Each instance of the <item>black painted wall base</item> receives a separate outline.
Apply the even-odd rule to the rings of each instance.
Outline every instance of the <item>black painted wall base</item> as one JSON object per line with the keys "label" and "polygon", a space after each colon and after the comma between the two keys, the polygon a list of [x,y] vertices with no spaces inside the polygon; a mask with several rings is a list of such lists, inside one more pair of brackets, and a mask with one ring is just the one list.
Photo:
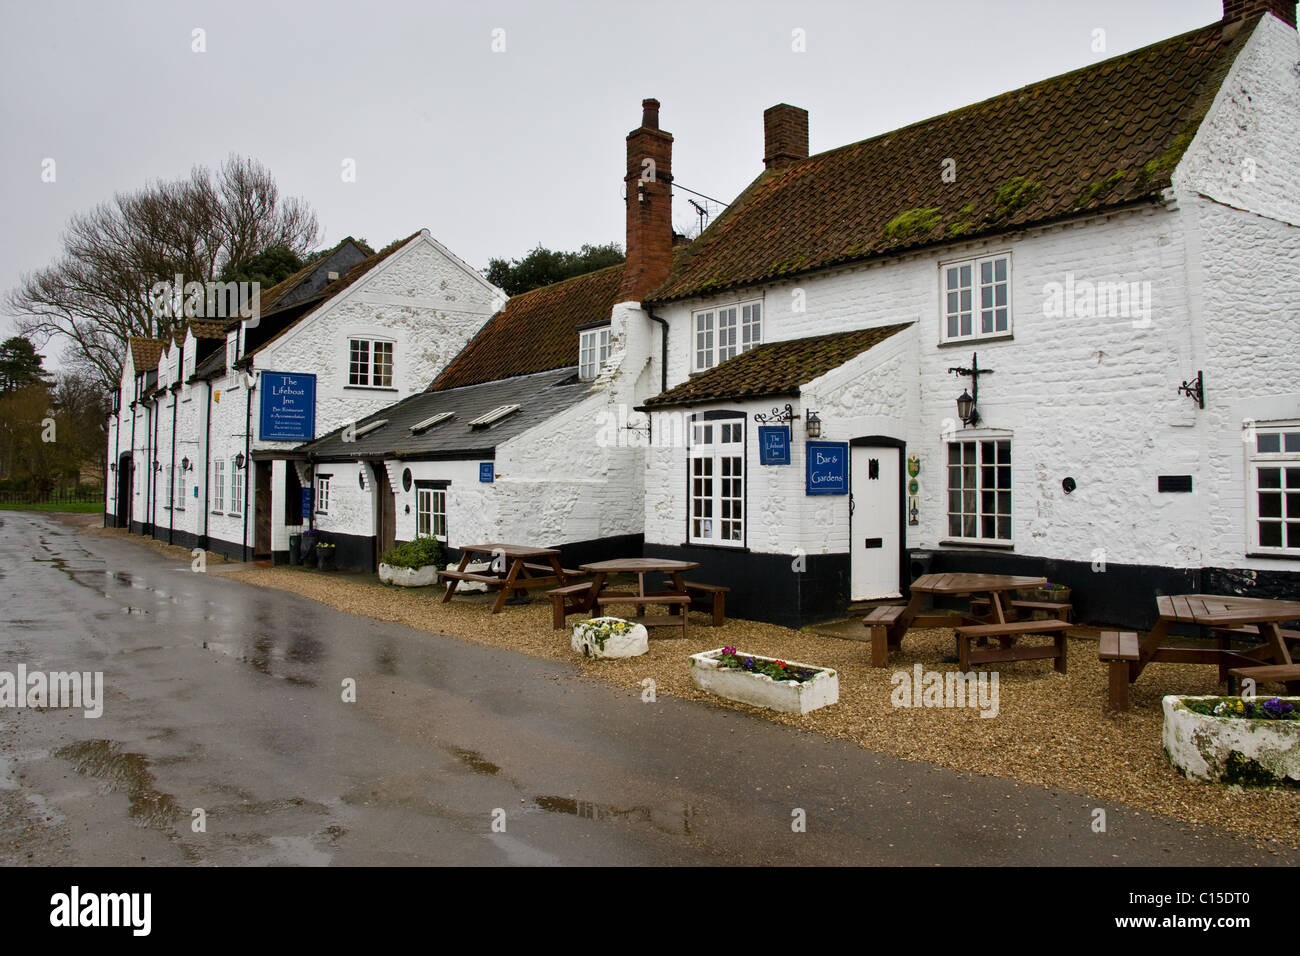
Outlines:
{"label": "black painted wall base", "polygon": [[802,560],[805,564],[797,567],[793,556],[768,554],[714,547],[651,545],[645,545],[645,556],[699,562],[700,568],[687,574],[686,578],[729,587],[726,604],[728,615],[796,628],[842,615],[848,607],[850,562],[847,554],[806,555]]}
{"label": "black painted wall base", "polygon": [[1157,621],[1156,595],[1199,593],[1294,599],[1300,598],[1300,571],[1240,570],[1214,568],[1178,569],[1156,566],[1105,564],[1105,571],[1094,571],[1091,562],[1056,560],[1004,552],[956,549],[911,553],[912,557],[929,553],[931,572],[976,572],[1042,576],[1052,582],[1069,586],[1076,622],[1146,631]]}

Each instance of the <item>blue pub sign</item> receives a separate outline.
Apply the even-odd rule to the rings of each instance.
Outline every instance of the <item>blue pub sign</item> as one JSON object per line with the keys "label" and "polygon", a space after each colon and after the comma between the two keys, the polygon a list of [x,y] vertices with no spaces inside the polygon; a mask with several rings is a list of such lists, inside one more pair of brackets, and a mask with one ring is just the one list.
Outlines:
{"label": "blue pub sign", "polygon": [[758,430],[760,446],[760,465],[790,465],[790,427],[783,426],[760,426]]}
{"label": "blue pub sign", "polygon": [[316,375],[310,374],[284,373],[265,371],[261,373],[261,396],[259,434],[260,440],[297,441],[314,440]]}
{"label": "blue pub sign", "polygon": [[848,494],[848,444],[843,442],[830,442],[808,441],[805,448],[806,460],[806,495],[841,495]]}
{"label": "blue pub sign", "polygon": [[479,481],[485,483],[494,483],[494,463],[489,461],[479,463]]}

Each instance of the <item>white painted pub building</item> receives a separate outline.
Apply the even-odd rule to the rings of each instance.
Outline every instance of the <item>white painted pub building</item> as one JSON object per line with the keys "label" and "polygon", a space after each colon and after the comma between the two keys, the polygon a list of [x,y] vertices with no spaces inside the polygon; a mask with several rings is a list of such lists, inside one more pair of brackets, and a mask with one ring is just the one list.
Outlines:
{"label": "white painted pub building", "polygon": [[[188,387],[238,389],[270,370],[319,375],[338,410],[320,403],[311,442],[264,442],[233,419],[257,411],[238,390],[213,433],[212,450],[271,465],[269,547],[259,548],[258,517],[241,539],[208,489],[197,493],[210,522],[207,539],[188,515],[187,532],[248,554],[280,551],[287,532],[310,523],[366,564],[386,541],[433,533],[454,549],[492,539],[563,548],[566,563],[637,552],[699,561],[701,579],[729,586],[735,614],[795,625],[836,616],[852,601],[900,596],[920,569],[1032,572],[1071,586],[1080,619],[1142,627],[1153,621],[1157,592],[1300,594],[1300,94],[1295,6],[1282,0],[1227,0],[1221,22],[862,142],[809,155],[807,112],[782,103],[766,111],[764,169],[693,243],[676,242],[671,228],[672,144],[652,99],[627,144],[627,264],[490,305],[494,291],[424,236],[431,276],[421,287],[430,323],[397,323],[397,286],[357,283],[353,312],[233,352],[216,378],[192,380],[128,361],[109,459],[137,466],[124,491],[133,527],[160,535],[160,516],[140,477],[163,450],[173,397]],[[399,336],[406,366],[397,394],[349,393],[344,382],[352,341],[374,323]],[[316,486],[312,516],[279,511],[277,474]],[[437,268],[461,280],[459,312],[436,300]]]}

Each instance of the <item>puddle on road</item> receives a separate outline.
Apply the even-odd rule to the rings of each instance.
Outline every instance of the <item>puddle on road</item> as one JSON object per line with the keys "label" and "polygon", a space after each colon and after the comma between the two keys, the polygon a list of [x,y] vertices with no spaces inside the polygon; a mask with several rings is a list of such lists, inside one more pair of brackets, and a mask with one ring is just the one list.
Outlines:
{"label": "puddle on road", "polygon": [[585,819],[608,822],[617,819],[646,824],[665,832],[681,834],[692,834],[692,821],[698,812],[694,806],[677,803],[662,807],[637,806],[629,808],[623,808],[557,796],[535,796],[534,804],[546,812],[562,813]]}
{"label": "puddle on road", "polygon": [[316,679],[304,674],[303,663],[314,663],[321,655],[321,644],[313,638],[294,637],[285,651],[277,652],[271,637],[260,637],[252,641],[251,650],[235,643],[216,641],[202,641],[202,648],[226,655],[236,661],[247,664],[260,673],[298,686],[316,687]]}
{"label": "puddle on road", "polygon": [[499,772],[500,767],[488,761],[477,751],[463,748],[451,748],[452,753],[469,767],[473,772],[488,775],[494,775]]}
{"label": "puddle on road", "polygon": [[70,761],[78,773],[105,780],[113,791],[125,791],[129,800],[131,817],[141,826],[168,827],[182,815],[173,797],[158,791],[146,757],[137,753],[121,752],[119,744],[108,740],[90,740],[66,746],[54,752],[54,756]]}

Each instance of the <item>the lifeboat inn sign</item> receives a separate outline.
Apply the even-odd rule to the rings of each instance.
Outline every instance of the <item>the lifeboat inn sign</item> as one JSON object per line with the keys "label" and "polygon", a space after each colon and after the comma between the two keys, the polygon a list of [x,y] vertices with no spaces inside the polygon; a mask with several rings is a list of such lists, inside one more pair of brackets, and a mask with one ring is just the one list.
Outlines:
{"label": "the lifeboat inn sign", "polygon": [[316,375],[312,374],[296,374],[265,371],[261,374],[261,396],[259,436],[261,440],[290,441],[308,441],[314,439]]}

